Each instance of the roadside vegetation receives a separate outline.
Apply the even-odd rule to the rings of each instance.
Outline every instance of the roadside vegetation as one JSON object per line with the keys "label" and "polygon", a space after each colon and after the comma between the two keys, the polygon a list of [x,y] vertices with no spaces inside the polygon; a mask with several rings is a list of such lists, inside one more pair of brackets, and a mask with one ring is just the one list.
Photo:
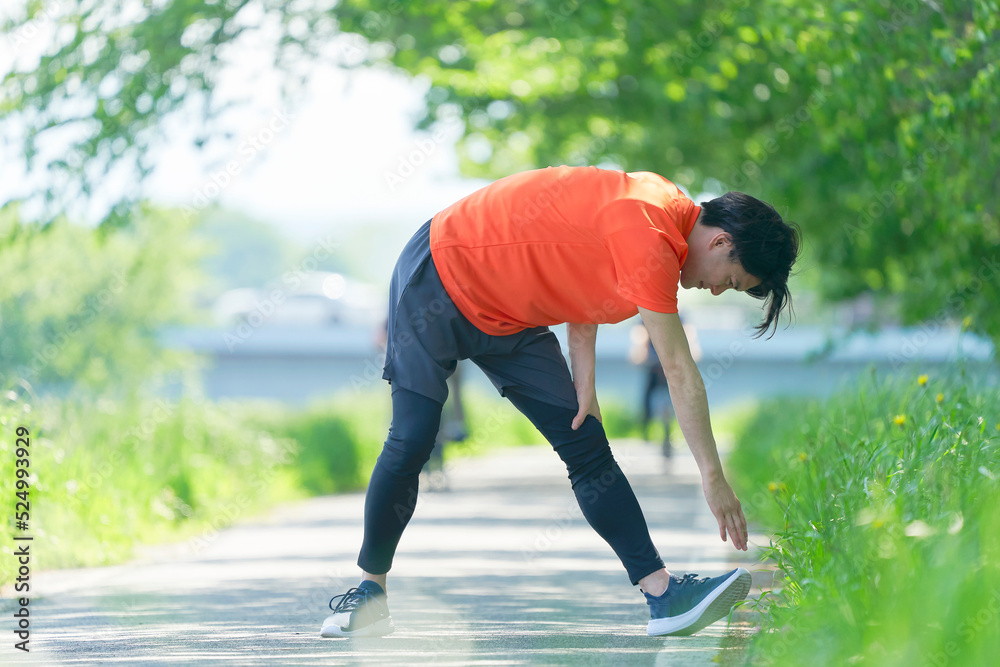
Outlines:
{"label": "roadside vegetation", "polygon": [[778,569],[774,590],[756,606],[764,611],[762,631],[752,640],[746,661],[755,665],[988,665],[1000,654],[1000,426],[1000,396],[996,386],[976,386],[957,369],[955,377],[901,376],[891,379],[872,377],[855,390],[824,400],[774,400],[765,402],[740,436],[729,464],[747,516],[773,537],[764,557]]}
{"label": "roadside vegetation", "polygon": [[[14,431],[21,425],[30,432],[30,518],[28,531],[16,531],[12,517],[0,526],[6,553],[15,534],[33,535],[39,568],[110,565],[131,558],[139,545],[173,541],[194,552],[206,547],[222,528],[288,500],[363,489],[384,441],[390,420],[388,392],[343,393],[301,408],[265,401],[208,402],[194,399],[132,398],[127,399],[87,398],[25,400],[20,392],[9,390],[0,396],[0,455],[9,461],[15,453]],[[469,439],[446,448],[446,460],[478,454],[494,448],[544,442],[528,421],[502,398],[477,392],[467,392]],[[634,430],[634,420],[625,409],[610,405],[606,409],[617,436]],[[12,498],[17,490],[14,474],[0,477],[0,496]],[[0,585],[12,581],[14,557],[0,559]]]}

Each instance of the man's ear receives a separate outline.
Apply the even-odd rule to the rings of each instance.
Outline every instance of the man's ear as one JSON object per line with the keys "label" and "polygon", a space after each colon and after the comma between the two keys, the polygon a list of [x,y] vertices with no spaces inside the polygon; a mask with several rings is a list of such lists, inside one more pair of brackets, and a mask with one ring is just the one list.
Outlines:
{"label": "man's ear", "polygon": [[732,239],[730,233],[722,231],[714,236],[713,237],[710,244],[710,248],[714,248],[720,246],[732,246]]}

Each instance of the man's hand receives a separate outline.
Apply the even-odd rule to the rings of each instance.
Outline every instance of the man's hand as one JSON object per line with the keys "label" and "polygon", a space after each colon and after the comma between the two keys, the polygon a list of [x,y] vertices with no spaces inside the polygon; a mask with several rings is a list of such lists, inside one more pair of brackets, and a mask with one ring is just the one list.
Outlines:
{"label": "man's hand", "polygon": [[577,430],[582,424],[589,413],[600,421],[602,420],[596,396],[595,381],[595,348],[598,325],[594,324],[581,324],[567,323],[567,333],[572,374],[574,386],[576,390],[579,406],[579,410],[571,425],[573,430]]}
{"label": "man's hand", "polygon": [[583,423],[588,414],[592,415],[601,423],[602,419],[596,395],[596,390],[592,384],[590,387],[577,387],[577,394],[579,405],[579,411],[572,423],[571,429],[577,430]]}
{"label": "man's hand", "polygon": [[721,540],[726,541],[727,531],[735,548],[746,551],[748,538],[746,522],[740,503],[725,478],[721,476],[711,477],[705,476],[703,480],[703,488],[707,502],[719,525]]}

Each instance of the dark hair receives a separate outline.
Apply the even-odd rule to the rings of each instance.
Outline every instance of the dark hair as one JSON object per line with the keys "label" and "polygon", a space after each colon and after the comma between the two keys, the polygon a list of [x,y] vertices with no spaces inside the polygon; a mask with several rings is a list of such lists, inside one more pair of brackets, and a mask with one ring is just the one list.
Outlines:
{"label": "dark hair", "polygon": [[729,192],[722,196],[703,203],[700,222],[706,226],[717,227],[730,234],[734,245],[729,258],[740,263],[746,272],[762,281],[760,285],[746,291],[750,296],[765,300],[766,319],[754,328],[759,338],[774,324],[776,330],[778,317],[786,304],[791,310],[791,296],[787,286],[788,275],[799,253],[800,231],[796,223],[786,224],[773,206],[741,192]]}

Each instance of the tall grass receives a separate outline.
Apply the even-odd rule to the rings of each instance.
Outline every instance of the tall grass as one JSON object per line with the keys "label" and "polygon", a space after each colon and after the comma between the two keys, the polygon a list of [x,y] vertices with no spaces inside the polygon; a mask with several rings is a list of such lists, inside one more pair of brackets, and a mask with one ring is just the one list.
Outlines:
{"label": "tall grass", "polygon": [[[12,393],[0,398],[0,455],[6,459],[0,485],[0,494],[12,499],[15,491],[13,469],[14,431],[20,425],[30,430],[30,530],[36,555],[35,569],[110,564],[130,557],[136,544],[172,539],[190,539],[191,549],[199,548],[195,539],[275,502],[300,496],[294,469],[289,464],[297,444],[249,425],[227,407],[186,400],[67,401],[47,400],[22,402]],[[11,579],[13,557],[0,559],[0,584]],[[9,518],[0,525],[6,552],[16,528]]]}
{"label": "tall grass", "polygon": [[[0,454],[4,461],[0,495],[14,501],[16,479],[14,475],[15,429],[23,425],[30,430],[30,517],[28,534],[33,536],[37,569],[105,565],[129,559],[138,545],[174,540],[194,551],[203,548],[221,528],[282,501],[364,488],[384,441],[390,421],[390,400],[387,392],[345,393],[299,409],[268,401],[207,401],[128,398],[116,400],[78,395],[72,400],[38,399],[27,401],[12,391],[0,396]],[[470,438],[464,443],[446,448],[446,459],[482,453],[496,447],[544,442],[539,432],[506,401],[495,396],[468,391],[465,402]],[[0,525],[6,557],[0,559],[0,585],[12,580],[15,561],[10,555],[15,526],[12,511]],[[611,405],[607,408],[617,431],[634,428],[634,420],[626,410]]]}
{"label": "tall grass", "polygon": [[872,377],[858,391],[841,394],[829,400],[783,400],[766,402],[741,437],[729,464],[748,519],[760,521],[774,537],[764,554],[785,574],[766,609],[764,629],[751,644],[750,664],[869,665],[994,665],[1000,654],[1000,397],[996,387],[970,387],[963,377],[880,380]]}

